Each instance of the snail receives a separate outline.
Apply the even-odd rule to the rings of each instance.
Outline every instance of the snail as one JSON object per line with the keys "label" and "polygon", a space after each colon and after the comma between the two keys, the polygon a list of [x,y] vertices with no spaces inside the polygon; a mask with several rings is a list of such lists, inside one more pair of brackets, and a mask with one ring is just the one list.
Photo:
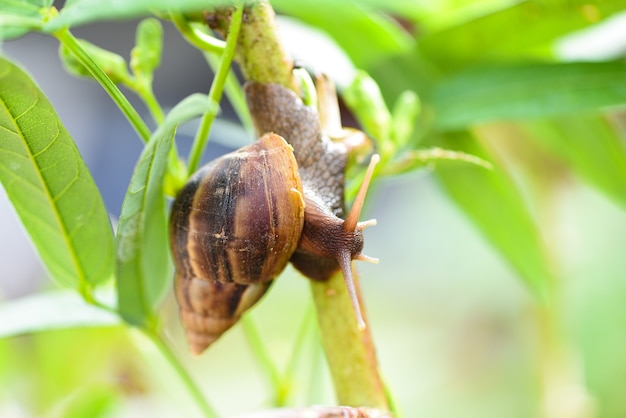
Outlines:
{"label": "snail", "polygon": [[170,242],[176,269],[175,291],[190,350],[198,355],[236,322],[242,314],[262,297],[289,261],[304,275],[313,280],[328,280],[336,271],[341,270],[354,308],[356,321],[361,329],[365,326],[352,277],[351,260],[378,261],[361,254],[364,228],[375,224],[375,220],[358,222],[366,193],[378,156],[372,158],[365,177],[349,214],[344,218],[343,200],[347,147],[341,143],[335,143],[321,132],[319,115],[316,110],[305,105],[295,93],[279,85],[252,82],[245,85],[246,96],[255,127],[261,138],[254,143],[210,162],[194,174],[175,199],[170,219]]}
{"label": "snail", "polygon": [[191,351],[198,354],[235,323],[243,312],[261,298],[271,284],[271,280],[283,270],[296,248],[303,227],[304,209],[302,186],[292,149],[281,136],[269,133],[253,144],[221,157],[202,167],[185,185],[174,202],[170,219],[170,239],[176,267],[176,295]]}

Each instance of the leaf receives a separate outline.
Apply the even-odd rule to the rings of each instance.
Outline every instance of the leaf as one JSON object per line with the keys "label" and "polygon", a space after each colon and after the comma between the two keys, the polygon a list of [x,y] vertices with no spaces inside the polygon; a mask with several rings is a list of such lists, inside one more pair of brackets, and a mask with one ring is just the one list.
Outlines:
{"label": "leaf", "polygon": [[155,133],[144,149],[135,168],[122,208],[116,237],[118,264],[117,275],[118,309],[124,320],[133,325],[140,326],[150,326],[155,307],[166,289],[171,275],[171,266],[168,248],[167,222],[163,189],[163,179],[166,171],[167,161],[178,123],[185,122],[204,113],[209,105],[208,96],[195,94],[186,98],[170,111],[165,122]]}
{"label": "leaf", "polygon": [[0,180],[20,219],[51,276],[62,285],[83,288],[103,281],[112,276],[114,265],[114,243],[108,216],[100,194],[74,143],[49,102],[30,78],[15,65],[0,57]]}
{"label": "leaf", "polygon": [[390,55],[408,51],[413,45],[413,39],[403,28],[390,18],[364,5],[360,5],[355,2],[327,0],[307,1],[275,0],[271,2],[277,11],[290,15],[310,25],[318,27],[328,33],[350,57],[357,67],[366,67],[370,62],[378,60],[381,55]]}
{"label": "leaf", "polygon": [[52,4],[54,0],[0,0],[0,39],[11,39],[21,36],[26,33],[31,29],[38,29],[43,23],[41,12],[45,8],[49,8]]}
{"label": "leaf", "polygon": [[583,178],[602,191],[626,208],[626,152],[623,141],[618,134],[615,128],[603,117],[596,115],[579,115],[575,117],[564,117],[548,121],[544,120],[521,124],[520,128],[529,134],[529,138],[545,149],[549,151],[557,158],[565,161],[570,168]]}
{"label": "leaf", "polygon": [[420,38],[418,45],[420,53],[437,63],[440,69],[447,72],[467,67],[478,62],[517,59],[521,56],[529,56],[529,49],[545,46],[556,39],[568,33],[589,26],[618,12],[626,9],[626,4],[620,0],[527,0],[495,12],[444,30],[430,33]]}
{"label": "leaf", "polygon": [[121,324],[118,316],[104,310],[88,304],[74,291],[65,290],[41,293],[0,304],[0,338],[5,338],[37,332],[80,327],[107,327]]}
{"label": "leaf", "polygon": [[111,416],[111,411],[119,401],[121,394],[113,386],[102,386],[90,385],[92,386],[82,387],[64,400],[59,417],[68,418],[82,418],[86,417],[95,418],[105,418]]}
{"label": "leaf", "polygon": [[0,0],[0,5],[3,11],[9,11],[31,16],[37,14],[41,8],[47,8],[53,5],[53,0]]}
{"label": "leaf", "polygon": [[57,17],[50,20],[44,29],[48,31],[54,31],[64,27],[70,27],[95,21],[123,19],[151,15],[158,11],[165,13],[169,11],[178,12],[187,12],[207,9],[209,7],[214,8],[220,6],[233,4],[233,0],[213,0],[209,3],[205,0],[135,0],[131,1],[121,0],[111,0],[107,1],[95,0],[75,0],[70,2],[62,9]]}
{"label": "leaf", "polygon": [[404,153],[397,159],[387,164],[381,171],[381,175],[396,175],[418,169],[423,167],[432,166],[439,162],[446,161],[454,161],[477,165],[489,170],[493,169],[492,164],[473,155],[462,152],[448,150],[434,147],[436,148],[409,150]]}
{"label": "leaf", "polygon": [[554,116],[601,109],[626,104],[626,85],[623,81],[626,76],[626,62],[599,62],[595,63],[528,64],[514,66],[494,67],[470,70],[451,78],[444,79],[435,85],[428,96],[436,113],[436,124],[439,129],[457,129],[484,122],[508,119],[522,119]]}
{"label": "leaf", "polygon": [[164,291],[171,269],[167,244],[167,225],[163,187],[163,179],[166,169],[168,156],[175,133],[175,127],[158,131],[151,139],[144,149],[135,168],[130,184],[123,203],[116,236],[117,258],[117,275],[118,309],[124,320],[133,325],[144,327],[150,326],[155,306]]}
{"label": "leaf", "polygon": [[[513,181],[496,161],[492,161],[495,169],[489,170],[469,164],[438,164],[434,173],[444,189],[455,203],[460,207],[485,237],[517,271],[537,299],[544,302],[548,300],[554,280],[537,227],[527,209],[521,194]],[[490,160],[489,156],[468,131],[448,133],[437,144],[447,149],[453,149],[474,155],[485,160]]]}
{"label": "leaf", "polygon": [[214,102],[210,102],[207,94],[194,93],[181,100],[167,115],[164,124],[160,129],[167,129],[175,126],[189,121],[202,115],[206,112],[210,110],[217,112],[218,105]]}

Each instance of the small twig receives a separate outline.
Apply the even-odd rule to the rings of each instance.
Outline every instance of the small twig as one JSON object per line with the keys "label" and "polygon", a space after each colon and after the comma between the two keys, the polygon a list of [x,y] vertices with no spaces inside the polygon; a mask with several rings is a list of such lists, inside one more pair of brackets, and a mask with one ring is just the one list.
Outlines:
{"label": "small twig", "polygon": [[153,343],[179,377],[205,418],[217,418],[218,414],[214,410],[191,376],[170,348],[156,331],[146,329],[142,329],[143,332]]}
{"label": "small twig", "polygon": [[[221,99],[224,88],[225,82],[230,70],[230,66],[235,53],[235,49],[242,20],[243,11],[243,7],[238,7],[233,14],[225,49],[219,67],[212,84],[209,93],[209,101],[213,103],[219,103]],[[188,173],[192,173],[196,171],[207,143],[211,127],[217,113],[217,107],[210,106],[210,108],[203,116],[190,153],[188,165]]]}

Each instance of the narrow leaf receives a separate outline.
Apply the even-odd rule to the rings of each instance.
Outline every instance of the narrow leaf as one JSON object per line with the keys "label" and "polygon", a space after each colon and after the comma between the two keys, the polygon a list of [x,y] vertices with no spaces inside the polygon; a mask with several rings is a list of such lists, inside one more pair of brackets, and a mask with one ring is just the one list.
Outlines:
{"label": "narrow leaf", "polygon": [[94,21],[105,20],[110,20],[152,15],[157,11],[166,12],[170,11],[179,12],[186,12],[200,10],[205,10],[207,6],[214,7],[233,4],[233,0],[212,0],[208,5],[206,0],[135,0],[131,1],[119,0],[108,1],[104,2],[100,0],[75,0],[70,2],[62,9],[57,17],[49,21],[45,28],[49,31],[57,30],[63,27],[70,27]]}
{"label": "narrow leaf", "polygon": [[111,277],[114,265],[114,246],[110,223],[100,194],[72,139],[61,123],[52,106],[32,80],[20,68],[0,57],[0,180],[17,213],[51,276],[60,283],[68,286],[85,288]]}
{"label": "narrow leaf", "polygon": [[206,94],[195,93],[186,97],[173,108],[169,112],[166,117],[163,128],[172,127],[176,125],[184,123],[195,118],[199,117],[207,111],[210,110],[217,112],[218,104],[211,102]]}
{"label": "narrow leaf", "polygon": [[[523,280],[538,299],[545,302],[550,296],[550,290],[554,281],[536,224],[533,220],[516,185],[497,162],[493,162],[494,170],[489,170],[469,164],[438,164],[435,174],[444,189],[455,203],[460,207],[486,238],[518,272]],[[463,151],[489,161],[487,153],[468,131],[445,134],[439,143],[443,148]]]}
{"label": "narrow leaf", "polygon": [[451,78],[444,79],[434,86],[429,97],[436,112],[436,123],[440,129],[456,129],[483,122],[508,119],[534,118],[568,114],[626,104],[626,85],[623,81],[626,76],[626,62],[599,62],[594,63],[530,64],[514,66],[484,68],[471,70]]}
{"label": "narrow leaf", "polygon": [[409,150],[402,154],[400,158],[389,163],[384,167],[381,174],[386,175],[396,175],[428,166],[434,166],[437,162],[448,161],[454,161],[478,165],[489,170],[493,169],[492,164],[473,155],[462,152],[447,150],[439,148],[430,148],[426,149]]}
{"label": "narrow leaf", "polygon": [[310,25],[315,26],[327,32],[350,57],[356,66],[362,68],[379,59],[381,55],[388,55],[397,54],[409,50],[413,45],[413,39],[404,29],[393,20],[371,8],[361,6],[351,1],[318,0],[314,1],[298,1],[276,0],[271,2],[277,11],[297,18]]}
{"label": "narrow leaf", "polygon": [[121,395],[120,390],[112,386],[96,386],[94,385],[81,388],[69,396],[62,405],[59,417],[68,418],[82,418],[86,417],[95,418],[105,418],[111,416],[111,411],[119,401]]}
{"label": "narrow leaf", "polygon": [[171,266],[168,248],[167,222],[163,189],[163,178],[166,170],[168,154],[171,148],[177,125],[199,116],[205,112],[209,105],[208,96],[199,94],[195,94],[186,98],[170,111],[164,123],[155,133],[144,149],[137,164],[124,201],[118,226],[116,239],[118,259],[117,275],[118,309],[123,318],[131,324],[139,326],[148,326],[152,318],[156,305],[167,288],[171,274]]}
{"label": "narrow leaf", "polygon": [[548,121],[544,120],[524,123],[519,126],[530,135],[528,137],[542,147],[554,154],[555,157],[565,161],[569,167],[584,179],[605,193],[626,208],[626,151],[623,140],[615,129],[604,117],[596,115],[579,115],[575,117],[564,117]]}
{"label": "narrow leaf", "polygon": [[570,32],[595,24],[600,20],[626,9],[626,4],[620,0],[529,0],[518,2],[514,5],[446,29],[428,34],[420,38],[418,45],[421,53],[436,62],[443,71],[457,70],[482,61],[517,59],[532,48],[544,47],[556,39]]}
{"label": "narrow leaf", "polygon": [[37,332],[79,327],[107,327],[121,324],[118,316],[104,310],[88,304],[74,291],[66,290],[57,291],[37,294],[8,302],[0,305],[0,338],[5,338]]}
{"label": "narrow leaf", "polygon": [[159,130],[151,139],[144,149],[135,168],[122,208],[116,235],[117,257],[117,272],[118,310],[126,322],[138,326],[150,326],[155,306],[163,292],[171,270],[167,242],[167,225],[163,187],[163,180],[167,164],[167,159],[175,133],[175,128]]}
{"label": "narrow leaf", "polygon": [[[130,80],[130,75],[128,71],[126,62],[123,57],[117,54],[99,47],[85,40],[80,39],[76,40],[83,49],[115,84],[121,83]],[[70,50],[66,44],[61,43],[59,47],[59,54],[62,62],[67,71],[77,76],[90,77],[94,76],[83,64]]]}

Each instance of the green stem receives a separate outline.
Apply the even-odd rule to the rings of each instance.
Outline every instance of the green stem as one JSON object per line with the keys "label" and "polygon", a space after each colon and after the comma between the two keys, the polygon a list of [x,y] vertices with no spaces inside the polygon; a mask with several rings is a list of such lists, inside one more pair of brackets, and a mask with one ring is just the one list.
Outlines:
{"label": "green stem", "polygon": [[255,1],[246,14],[246,23],[242,29],[239,40],[237,59],[240,64],[244,77],[248,80],[263,83],[276,83],[295,91],[299,91],[292,74],[293,62],[284,49],[279,37],[275,21],[275,14],[269,2],[265,0]]}
{"label": "green stem", "polygon": [[109,95],[129,121],[140,137],[146,143],[151,135],[151,131],[137,112],[124,95],[106,74],[81,46],[77,40],[68,29],[62,29],[53,33],[56,38],[70,51],[74,54],[77,59],[83,64]]}
{"label": "green stem", "polygon": [[[311,281],[311,287],[317,311],[321,337],[333,380],[338,401],[341,405],[376,408],[383,410],[389,410],[385,389],[379,374],[375,351],[369,325],[361,331],[355,319],[353,308],[342,275],[338,272],[325,282]],[[357,279],[355,274],[355,283],[361,306],[363,306]],[[365,309],[363,309],[364,319],[367,325],[367,319]]]}
{"label": "green stem", "polygon": [[[209,92],[209,101],[213,103],[219,103],[221,99],[225,82],[230,70],[230,66],[234,55],[237,44],[237,40],[241,26],[243,11],[243,5],[237,8],[233,14],[225,49],[217,72],[215,76]],[[216,107],[210,106],[211,110],[208,110],[203,116],[191,150],[189,158],[188,173],[192,173],[196,171],[207,143],[211,127],[217,113]]]}
{"label": "green stem", "polygon": [[[183,15],[176,13],[172,13],[171,18],[177,28],[189,43],[204,51],[204,57],[214,73],[217,73],[221,61],[220,59],[225,49],[226,43],[205,33],[194,27],[187,21]],[[229,71],[224,86],[226,94],[242,124],[248,132],[253,133],[254,129],[252,121],[248,111],[244,94],[238,81],[232,71]]]}
{"label": "green stem", "polygon": [[296,337],[296,340],[289,360],[287,364],[285,375],[285,381],[289,382],[293,381],[296,370],[297,363],[304,350],[305,342],[312,332],[313,328],[314,308],[312,304],[309,304],[305,311],[304,316],[301,322],[300,329]]}
{"label": "green stem", "polygon": [[216,54],[222,54],[224,51],[226,46],[225,42],[199,30],[191,25],[182,14],[173,12],[169,14],[176,27],[189,43],[201,50],[204,51]]}
{"label": "green stem", "polygon": [[[240,84],[232,70],[228,74],[224,86],[226,95],[239,119],[246,130],[247,131],[252,134],[254,133],[254,127],[248,108],[245,96]],[[205,53],[204,56],[212,70],[216,72],[219,67],[220,61],[218,57],[209,53]]]}
{"label": "green stem", "polygon": [[139,95],[146,105],[152,117],[158,126],[162,125],[165,119],[165,115],[162,108],[154,94],[153,90],[151,86],[147,86],[144,88],[137,91]]}
{"label": "green stem", "polygon": [[94,305],[95,303],[95,299],[93,295],[92,288],[91,284],[86,280],[80,280],[78,289],[79,293],[85,302],[89,304]]}
{"label": "green stem", "polygon": [[[166,194],[173,196],[180,190],[188,178],[186,169],[183,163],[179,157],[177,147],[173,144],[168,154],[167,168],[165,181],[166,189]],[[161,126],[165,120],[165,114],[154,93],[151,84],[140,88],[134,89],[146,105],[157,126]]]}
{"label": "green stem", "polygon": [[241,322],[245,336],[252,351],[258,363],[262,368],[267,377],[274,389],[274,406],[283,406],[287,392],[285,383],[270,355],[269,351],[263,342],[259,330],[249,313],[241,318]]}
{"label": "green stem", "polygon": [[[536,309],[537,328],[539,332],[540,351],[539,366],[542,391],[542,410],[544,418],[592,418],[596,416],[593,399],[585,386],[577,353],[569,345],[564,335],[562,320],[560,316],[561,310],[560,297],[553,297],[552,304],[537,304]],[[571,399],[576,399],[577,408],[571,408]],[[562,389],[567,387],[567,392]]]}
{"label": "green stem", "polygon": [[156,332],[146,329],[142,329],[145,335],[151,340],[179,377],[199,409],[201,410],[205,418],[216,418],[219,416],[208,402],[199,388],[191,376],[170,348]]}

